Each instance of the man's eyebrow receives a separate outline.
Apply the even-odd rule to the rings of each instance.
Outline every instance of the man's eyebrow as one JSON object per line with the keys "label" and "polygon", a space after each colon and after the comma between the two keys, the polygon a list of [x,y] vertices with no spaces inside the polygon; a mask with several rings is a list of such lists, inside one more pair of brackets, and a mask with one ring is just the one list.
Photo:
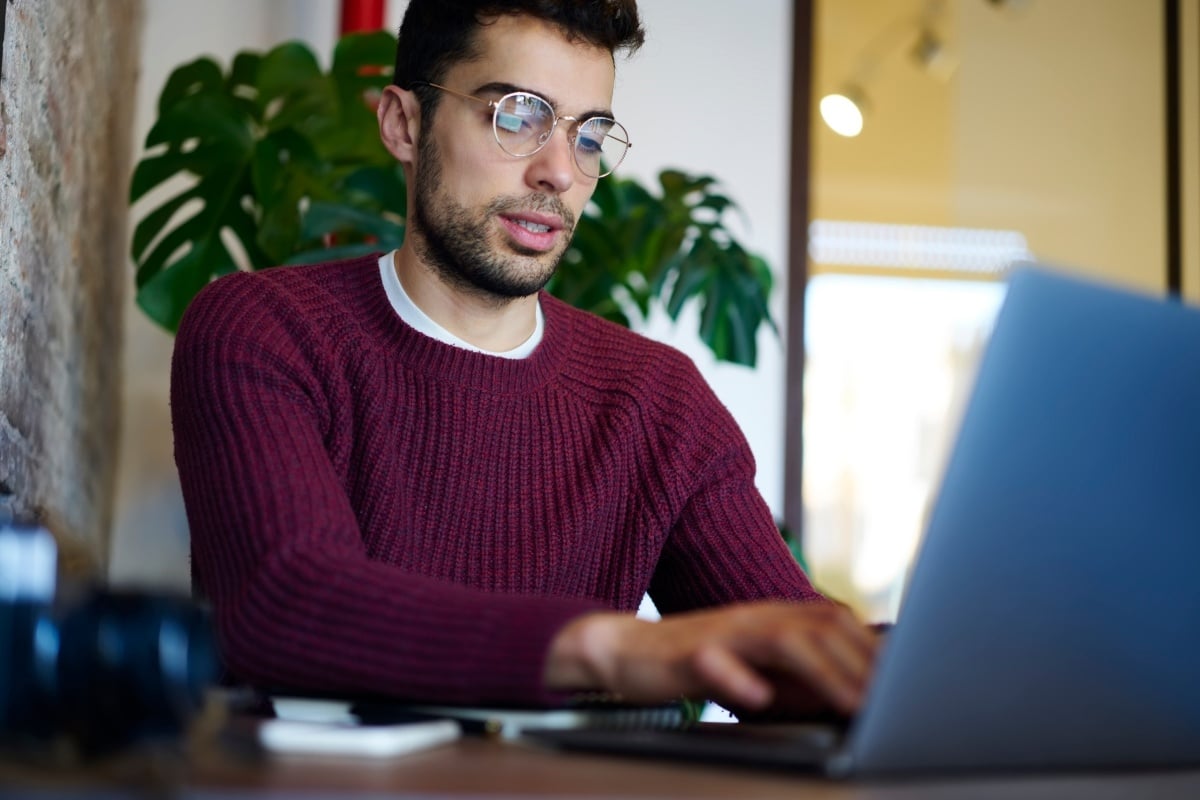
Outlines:
{"label": "man's eyebrow", "polygon": [[[560,107],[558,102],[553,98],[541,92],[529,88],[503,82],[490,82],[476,88],[472,94],[488,94],[505,95],[516,92],[520,92],[535,95],[546,100],[557,113]],[[597,117],[613,118],[613,110],[606,108],[594,109],[575,115],[580,121]]]}

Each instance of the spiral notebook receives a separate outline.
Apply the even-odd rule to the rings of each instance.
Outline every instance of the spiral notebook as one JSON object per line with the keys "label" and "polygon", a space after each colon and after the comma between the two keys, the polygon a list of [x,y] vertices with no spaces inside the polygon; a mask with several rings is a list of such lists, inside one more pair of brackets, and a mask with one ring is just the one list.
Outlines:
{"label": "spiral notebook", "polygon": [[508,739],[516,738],[531,728],[548,730],[587,729],[621,730],[679,728],[686,723],[686,715],[681,703],[673,703],[651,706],[631,705],[615,702],[605,697],[592,694],[581,696],[565,707],[545,709],[459,706],[415,704],[379,697],[346,699],[290,694],[272,694],[267,698],[274,716],[282,720],[371,726],[390,725],[433,720],[454,720],[468,733],[488,735]]}

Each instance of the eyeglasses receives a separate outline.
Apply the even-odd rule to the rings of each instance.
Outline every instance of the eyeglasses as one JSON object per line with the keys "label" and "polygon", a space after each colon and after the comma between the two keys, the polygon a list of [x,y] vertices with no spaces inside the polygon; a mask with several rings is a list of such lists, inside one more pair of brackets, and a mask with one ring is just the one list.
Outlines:
{"label": "eyeglasses", "polygon": [[416,82],[485,105],[493,111],[492,123],[495,140],[506,153],[519,158],[531,156],[540,151],[550,140],[560,120],[572,123],[568,135],[576,165],[586,177],[601,178],[611,174],[621,162],[632,145],[625,128],[615,120],[607,117],[590,117],[582,121],[573,116],[557,115],[549,102],[538,95],[520,91],[509,93],[494,101],[490,101],[433,83],[422,81]]}

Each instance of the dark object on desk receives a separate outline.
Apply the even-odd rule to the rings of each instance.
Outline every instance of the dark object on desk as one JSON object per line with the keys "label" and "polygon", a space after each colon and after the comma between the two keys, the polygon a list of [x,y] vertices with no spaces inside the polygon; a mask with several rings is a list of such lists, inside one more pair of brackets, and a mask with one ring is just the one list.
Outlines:
{"label": "dark object on desk", "polygon": [[791,741],[783,727],[767,733],[737,726],[669,732],[538,731],[525,734],[563,747],[815,769],[838,775],[1134,769],[1200,765],[1200,582],[1200,490],[1200,310],[1028,268],[1014,275],[983,361],[899,616],[885,646],[864,707],[845,738],[802,736]]}
{"label": "dark object on desk", "polygon": [[602,728],[555,729],[547,728],[530,728],[522,732],[522,738],[567,751],[595,752],[644,758],[664,758],[711,764],[724,764],[814,772],[825,772],[832,754],[836,754],[843,743],[844,729],[833,724],[723,723],[700,722],[686,728],[670,729],[639,729],[618,731]]}
{"label": "dark object on desk", "polygon": [[91,589],[71,598],[57,587],[57,549],[50,533],[40,527],[17,524],[0,525],[0,739],[10,743],[69,736],[86,752],[114,749],[144,735],[177,734],[201,703],[216,674],[218,662],[207,615],[189,599],[164,595]]}
{"label": "dark object on desk", "polygon": [[434,720],[455,720],[465,734],[515,739],[527,728],[605,728],[609,729],[676,728],[685,726],[689,721],[681,701],[654,706],[638,706],[617,702],[598,695],[584,695],[559,708],[478,707],[414,704],[385,697],[338,697],[308,693],[278,692],[262,695],[250,705],[242,704],[242,709],[274,716],[281,719],[336,723],[355,723],[367,726],[384,726]]}

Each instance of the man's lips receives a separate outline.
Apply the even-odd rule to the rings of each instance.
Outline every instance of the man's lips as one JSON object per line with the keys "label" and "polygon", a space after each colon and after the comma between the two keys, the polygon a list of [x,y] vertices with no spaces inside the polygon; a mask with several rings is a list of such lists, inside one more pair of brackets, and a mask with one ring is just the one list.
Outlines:
{"label": "man's lips", "polygon": [[513,240],[519,245],[528,249],[541,252],[551,250],[557,242],[558,234],[564,227],[560,217],[530,212],[521,212],[513,214],[502,214],[499,218]]}

